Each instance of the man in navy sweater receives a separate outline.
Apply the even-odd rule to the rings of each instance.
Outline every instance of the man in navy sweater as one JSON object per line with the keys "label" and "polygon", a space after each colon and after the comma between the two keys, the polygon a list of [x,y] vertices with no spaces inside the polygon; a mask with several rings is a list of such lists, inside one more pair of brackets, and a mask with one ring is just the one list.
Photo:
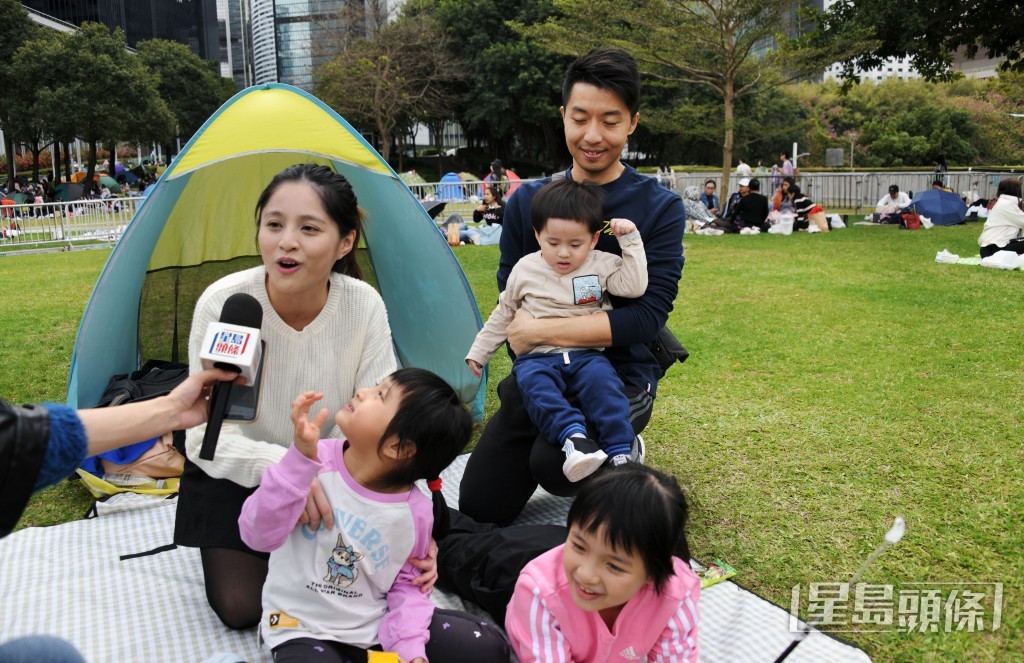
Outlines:
{"label": "man in navy sweater", "polygon": [[[649,285],[644,295],[635,299],[612,298],[614,310],[565,319],[535,319],[522,309],[507,330],[509,347],[518,355],[540,345],[571,347],[602,347],[624,382],[633,428],[638,433],[648,424],[661,371],[648,346],[665,324],[675,298],[683,264],[682,241],[686,215],[681,198],[618,160],[639,120],[640,75],[635,59],[619,49],[601,49],[586,54],[568,67],[563,85],[561,111],[572,167],[554,176],[600,184],[605,191],[604,218],[625,218],[634,222],[640,231],[648,261]],[[569,484],[562,472],[562,451],[540,438],[525,409],[514,376],[510,375],[497,385],[501,406],[488,422],[469,460],[460,489],[460,511],[483,523],[508,524],[518,515],[539,484],[553,494],[572,495],[579,484]],[[497,277],[499,290],[503,290],[512,267],[526,254],[540,250],[530,223],[530,207],[534,194],[552,178],[523,185],[507,201],[500,246],[501,256]],[[607,228],[599,238],[596,249],[622,255],[614,236]],[[633,456],[640,456],[639,443],[634,443]]]}

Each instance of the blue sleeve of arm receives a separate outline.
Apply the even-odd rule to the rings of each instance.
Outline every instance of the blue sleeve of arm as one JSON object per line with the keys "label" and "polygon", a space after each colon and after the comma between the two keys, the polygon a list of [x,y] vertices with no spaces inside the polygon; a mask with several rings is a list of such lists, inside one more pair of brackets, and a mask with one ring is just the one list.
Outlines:
{"label": "blue sleeve of arm", "polygon": [[87,441],[83,424],[74,409],[61,404],[45,403],[44,406],[49,413],[49,430],[48,445],[43,464],[36,479],[34,490],[39,490],[55,483],[71,474],[85,459],[87,451]]}
{"label": "blue sleeve of arm", "polygon": [[524,256],[524,232],[529,223],[529,209],[524,210],[521,203],[527,196],[521,195],[517,198],[511,199],[506,205],[503,216],[502,229],[500,240],[500,259],[497,274],[498,291],[501,292],[505,290],[508,278],[513,267]]}
{"label": "blue sleeve of arm", "polygon": [[659,331],[666,323],[678,292],[678,287],[684,260],[683,255],[682,241],[685,224],[685,209],[681,198],[675,197],[661,211],[648,233],[644,234],[644,246],[648,264],[648,289],[640,298],[628,300],[628,305],[615,307],[607,313],[611,329],[613,347],[652,342]]}

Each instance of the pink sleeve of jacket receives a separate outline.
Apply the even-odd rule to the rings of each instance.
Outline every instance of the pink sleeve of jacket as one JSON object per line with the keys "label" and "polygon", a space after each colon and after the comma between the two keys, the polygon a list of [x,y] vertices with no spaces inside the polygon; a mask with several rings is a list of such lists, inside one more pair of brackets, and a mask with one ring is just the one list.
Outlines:
{"label": "pink sleeve of jacket", "polygon": [[[323,468],[321,461],[309,459],[292,446],[286,452],[281,461],[269,466],[264,473],[259,487],[244,503],[239,519],[239,529],[242,540],[252,549],[263,552],[271,552],[280,547],[295,528],[302,512],[313,480]],[[320,440],[320,456],[324,457],[324,444],[332,441]]]}
{"label": "pink sleeve of jacket", "polygon": [[[411,661],[417,658],[426,659],[425,647],[429,637],[429,629],[435,608],[429,599],[430,593],[423,593],[420,587],[412,584],[412,580],[420,575],[421,571],[406,561],[387,594],[388,610],[382,620],[379,631],[379,638],[384,651],[396,652],[403,661]],[[420,558],[427,557],[433,525],[432,501],[421,494],[414,494],[410,502],[416,533],[416,540],[411,556]]]}
{"label": "pink sleeve of jacket", "polygon": [[506,615],[506,630],[512,647],[522,663],[569,663],[573,661],[570,644],[562,632],[559,622],[549,609],[542,589],[529,572],[529,565],[518,578]]}
{"label": "pink sleeve of jacket", "polygon": [[700,581],[686,565],[686,569],[689,573],[681,573],[679,567],[681,563],[677,558],[676,562],[677,574],[686,584],[684,596],[679,602],[676,610],[671,616],[657,643],[647,655],[647,660],[652,662],[675,661],[686,661],[690,663],[696,663],[698,654],[698,626],[700,618],[698,604],[700,589]]}

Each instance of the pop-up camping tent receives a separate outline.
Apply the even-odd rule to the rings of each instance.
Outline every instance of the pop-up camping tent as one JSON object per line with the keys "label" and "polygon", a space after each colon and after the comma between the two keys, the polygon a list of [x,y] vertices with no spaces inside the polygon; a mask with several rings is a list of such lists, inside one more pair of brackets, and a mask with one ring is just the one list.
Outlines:
{"label": "pop-up camping tent", "polygon": [[83,315],[71,361],[67,403],[73,407],[95,406],[111,376],[136,370],[144,358],[187,362],[188,333],[195,302],[206,286],[224,274],[258,264],[254,210],[259,194],[275,174],[291,164],[309,162],[330,166],[350,181],[366,214],[364,241],[359,257],[366,279],[377,286],[386,305],[400,364],[433,370],[455,387],[466,401],[476,399],[475,413],[481,416],[483,386],[464,365],[464,356],[482,322],[466,277],[437,227],[399,177],[347,122],[314,97],[286,85],[271,84],[250,88],[235,95],[204,124],[150,190],[110,256]]}
{"label": "pop-up camping tent", "polygon": [[450,202],[459,202],[464,201],[466,197],[461,177],[456,172],[448,172],[441,178],[437,196],[439,200]]}

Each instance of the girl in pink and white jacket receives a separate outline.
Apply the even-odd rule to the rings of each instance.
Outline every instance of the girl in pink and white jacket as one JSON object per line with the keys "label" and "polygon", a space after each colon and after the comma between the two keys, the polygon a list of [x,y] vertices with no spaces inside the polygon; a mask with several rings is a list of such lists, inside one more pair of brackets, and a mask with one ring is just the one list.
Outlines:
{"label": "girl in pink and white jacket", "polygon": [[523,663],[590,663],[619,661],[692,662],[697,661],[700,581],[690,567],[685,528],[689,508],[675,479],[645,466],[633,465],[604,472],[585,483],[568,512],[568,542],[530,561],[519,577],[507,614],[506,627],[513,648]]}
{"label": "girl in pink and white jacket", "polygon": [[[447,507],[440,491],[439,474],[469,442],[473,423],[458,395],[443,379],[423,369],[409,368],[397,370],[375,387],[362,388],[334,417],[345,439],[317,440],[329,412],[325,407],[310,421],[310,407],[324,395],[308,391],[293,400],[291,415],[295,428],[294,443],[279,462],[267,468],[258,489],[245,501],[239,520],[241,539],[254,550],[271,552],[259,634],[276,661],[332,663],[366,662],[369,649],[396,652],[402,662],[419,663],[468,660],[500,662],[508,660],[508,648],[499,630],[465,613],[436,609],[413,581],[420,573],[407,559],[426,556],[431,537],[441,540],[449,529]],[[334,511],[334,530],[297,525],[314,478],[318,479]],[[428,478],[432,498],[427,498],[413,483]]]}

